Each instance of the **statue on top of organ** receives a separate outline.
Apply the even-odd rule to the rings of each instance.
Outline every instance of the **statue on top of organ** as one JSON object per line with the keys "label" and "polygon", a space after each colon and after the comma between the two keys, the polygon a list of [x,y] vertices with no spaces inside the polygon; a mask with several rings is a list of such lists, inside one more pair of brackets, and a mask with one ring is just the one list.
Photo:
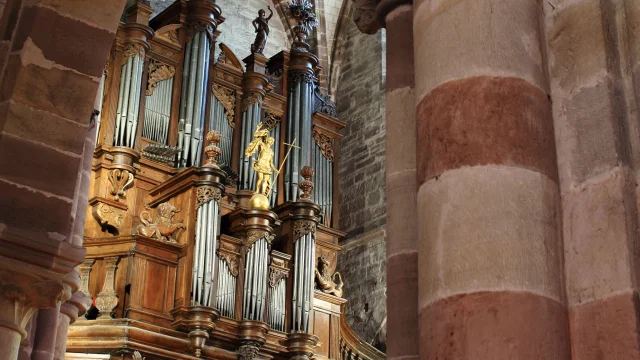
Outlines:
{"label": "statue on top of organ", "polygon": [[70,326],[67,353],[108,354],[114,359],[250,359],[254,357],[284,359],[383,359],[384,355],[358,339],[345,321],[342,283],[318,282],[318,275],[335,274],[340,239],[346,235],[335,228],[339,214],[335,212],[339,132],[346,124],[336,118],[335,107],[319,92],[318,59],[304,40],[317,22],[311,5],[304,0],[293,0],[284,11],[295,19],[296,42],[269,58],[262,56],[270,18],[261,13],[252,54],[241,62],[227,46],[216,41],[223,22],[222,9],[211,0],[177,1],[151,20],[152,9],[140,0],[126,9],[102,77],[96,123],[98,130],[84,241],[88,259],[80,266],[81,290],[86,296],[87,315]]}

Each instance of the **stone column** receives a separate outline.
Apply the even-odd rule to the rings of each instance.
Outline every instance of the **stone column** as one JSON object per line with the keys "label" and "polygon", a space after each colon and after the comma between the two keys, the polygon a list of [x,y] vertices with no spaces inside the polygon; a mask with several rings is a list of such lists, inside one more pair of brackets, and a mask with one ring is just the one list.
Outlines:
{"label": "stone column", "polygon": [[638,28],[640,6],[637,1],[611,1],[596,2],[584,0],[560,3],[555,9],[548,9],[547,34],[549,46],[549,69],[563,210],[563,222],[566,293],[570,318],[573,360],[640,359],[639,335],[640,317],[638,292],[638,232],[637,185],[640,154],[637,105],[640,52]]}
{"label": "stone column", "polygon": [[551,108],[548,100],[541,26],[543,12],[539,2],[527,0],[500,1],[490,0],[427,1],[417,0],[414,7],[414,40],[416,97],[419,260],[419,322],[421,359],[570,359],[568,320],[562,286],[562,246],[559,224],[560,201]]}
{"label": "stone column", "polygon": [[386,184],[385,193],[387,212],[386,218],[387,244],[387,359],[415,359],[418,355],[418,273],[417,230],[416,213],[417,209],[415,111],[413,37],[412,24],[413,8],[410,0],[384,0],[378,4],[377,13],[381,23],[385,25],[387,38],[386,115]]}

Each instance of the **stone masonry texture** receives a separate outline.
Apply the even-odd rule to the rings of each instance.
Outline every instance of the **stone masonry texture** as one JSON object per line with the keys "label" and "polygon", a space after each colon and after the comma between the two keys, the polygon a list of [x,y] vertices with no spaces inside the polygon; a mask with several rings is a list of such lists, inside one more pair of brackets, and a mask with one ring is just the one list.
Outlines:
{"label": "stone masonry texture", "polygon": [[382,350],[386,349],[386,280],[385,199],[385,127],[384,40],[384,32],[373,35],[366,35],[359,32],[354,23],[350,20],[347,30],[344,52],[344,61],[336,95],[339,117],[348,124],[343,133],[344,137],[341,142],[340,185],[340,229],[348,233],[342,244],[344,248],[338,262],[338,268],[345,282],[345,296],[348,301],[346,314],[349,324],[362,339]]}

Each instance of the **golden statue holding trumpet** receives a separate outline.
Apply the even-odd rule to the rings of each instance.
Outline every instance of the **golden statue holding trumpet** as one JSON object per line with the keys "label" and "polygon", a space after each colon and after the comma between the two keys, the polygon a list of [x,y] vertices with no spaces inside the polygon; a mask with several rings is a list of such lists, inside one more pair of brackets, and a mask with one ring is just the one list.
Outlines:
{"label": "golden statue holding trumpet", "polygon": [[[271,193],[273,187],[273,183],[279,174],[284,164],[287,159],[292,148],[300,148],[295,146],[295,138],[291,144],[284,144],[290,147],[278,170],[273,163],[274,157],[274,150],[272,149],[275,139],[269,136],[270,130],[263,128],[263,123],[260,121],[254,133],[254,139],[248,145],[245,151],[245,157],[249,157],[258,152],[257,160],[256,158],[252,165],[257,174],[257,178],[255,194],[250,201],[251,207],[255,209],[265,210],[269,210],[269,201],[268,197]],[[275,171],[276,176],[272,181],[272,175]]]}

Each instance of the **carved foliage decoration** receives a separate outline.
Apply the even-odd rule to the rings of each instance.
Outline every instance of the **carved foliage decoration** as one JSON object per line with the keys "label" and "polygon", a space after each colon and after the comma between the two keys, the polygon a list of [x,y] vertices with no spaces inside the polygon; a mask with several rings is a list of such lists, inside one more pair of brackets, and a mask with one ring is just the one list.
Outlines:
{"label": "carved foliage decoration", "polygon": [[138,44],[127,44],[123,52],[123,55],[121,64],[123,65],[127,63],[128,59],[135,56],[139,54],[143,59],[145,55],[145,49],[142,45]]}
{"label": "carved foliage decoration", "polygon": [[315,234],[316,228],[316,224],[314,221],[308,220],[296,220],[294,223],[294,237],[296,240],[310,233]]}
{"label": "carved foliage decoration", "polygon": [[270,244],[273,240],[275,235],[271,235],[268,231],[262,230],[248,230],[247,235],[246,244],[247,252],[255,242],[264,237]]}
{"label": "carved foliage decoration", "polygon": [[121,197],[126,197],[126,190],[133,185],[134,175],[127,170],[113,169],[108,173],[109,189],[111,195],[114,196],[114,200],[119,201]]}
{"label": "carved foliage decoration", "polygon": [[179,24],[172,24],[164,26],[156,31],[154,36],[154,40],[160,39],[178,46],[180,46],[179,37],[179,33],[181,25]]}
{"label": "carved foliage decoration", "polygon": [[229,125],[233,128],[235,127],[234,119],[236,100],[235,93],[233,90],[214,84],[212,88],[213,93],[216,98],[223,106],[226,112],[227,117]]}
{"label": "carved foliage decoration", "polygon": [[252,92],[242,99],[242,112],[246,112],[249,107],[249,106],[253,105],[257,103],[260,108],[262,105],[262,98],[261,94],[254,92]]}
{"label": "carved foliage decoration", "polygon": [[322,133],[315,128],[314,128],[313,132],[313,136],[315,141],[317,145],[321,149],[322,153],[330,162],[334,162],[334,139]]}
{"label": "carved foliage decoration", "polygon": [[122,227],[125,214],[124,210],[110,206],[106,204],[102,203],[97,203],[92,209],[92,214],[98,222],[104,231],[108,231],[110,233],[114,235],[119,235],[120,231]]}
{"label": "carved foliage decoration", "polygon": [[286,262],[282,259],[272,258],[272,263],[270,267],[269,278],[269,284],[272,289],[284,278],[288,278],[289,272],[286,266]]}
{"label": "carved foliage decoration", "polygon": [[159,82],[171,78],[175,75],[175,67],[171,66],[152,59],[149,64],[148,81],[146,92],[147,97],[148,96],[152,95],[156,87]]}
{"label": "carved foliage decoration", "polygon": [[197,188],[196,209],[212,200],[219,201],[221,200],[221,190],[218,188],[210,186],[202,186]]}
{"label": "carved foliage decoration", "polygon": [[240,61],[228,46],[223,43],[219,43],[219,47],[221,51],[216,63],[229,65],[242,71],[242,66]]}
{"label": "carved foliage decoration", "polygon": [[264,127],[268,130],[270,131],[272,130],[280,124],[282,117],[281,113],[280,115],[279,115],[268,110],[265,110],[265,114],[264,119],[262,122]]}
{"label": "carved foliage decoration", "polygon": [[297,83],[302,82],[309,84],[313,83],[313,77],[312,75],[305,72],[301,72],[297,71],[296,72],[292,72],[288,74],[288,78],[289,86],[292,87],[297,84]]}
{"label": "carved foliage decoration", "polygon": [[[179,236],[178,230],[187,229],[183,223],[173,223],[173,216],[180,211],[171,204],[166,202],[159,205],[158,204],[156,221],[152,222],[151,216],[148,208],[140,214],[140,218],[143,223],[137,227],[137,233],[143,236],[156,239],[162,241],[166,241],[176,243]],[[174,234],[176,234],[175,239]]]}
{"label": "carved foliage decoration", "polygon": [[237,277],[239,274],[239,262],[240,258],[239,253],[239,248],[237,245],[227,242],[221,241],[220,246],[219,255],[220,259],[226,262],[232,276]]}
{"label": "carved foliage decoration", "polygon": [[251,344],[245,344],[247,345],[242,345],[238,348],[237,352],[239,360],[252,360],[257,357],[258,351],[258,346]]}

